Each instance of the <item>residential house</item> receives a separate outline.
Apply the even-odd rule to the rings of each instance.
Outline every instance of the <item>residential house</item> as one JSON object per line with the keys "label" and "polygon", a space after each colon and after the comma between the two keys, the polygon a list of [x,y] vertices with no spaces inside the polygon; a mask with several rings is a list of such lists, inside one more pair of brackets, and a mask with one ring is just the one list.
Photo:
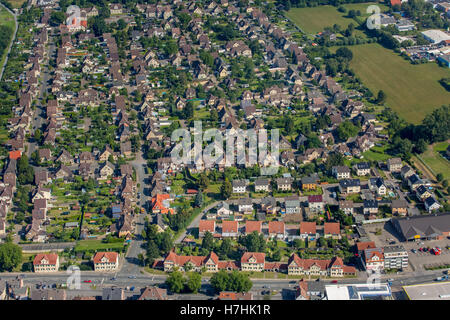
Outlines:
{"label": "residential house", "polygon": [[339,191],[344,194],[359,193],[361,189],[360,184],[360,180],[358,179],[345,179],[339,181]]}
{"label": "residential house", "polygon": [[324,228],[323,230],[324,238],[328,238],[339,239],[341,238],[340,229],[340,223],[338,222],[325,222],[324,224]]}
{"label": "residential house", "polygon": [[332,173],[336,179],[347,179],[351,178],[351,173],[350,169],[346,166],[333,166],[332,169]]}
{"label": "residential house", "polygon": [[268,224],[268,232],[269,238],[275,237],[279,239],[283,239],[287,236],[286,235],[285,225],[283,221],[270,221]]}
{"label": "residential house", "polygon": [[222,224],[222,237],[230,237],[234,238],[238,236],[238,229],[239,225],[238,221],[223,221]]}
{"label": "residential house", "polygon": [[111,252],[97,252],[93,258],[94,268],[95,271],[105,272],[106,271],[114,271],[118,270],[119,264],[119,255],[117,252],[113,252],[109,251]]}
{"label": "residential house", "polygon": [[249,271],[260,272],[264,271],[265,263],[265,253],[255,252],[246,252],[242,255],[241,260],[241,270],[244,271]]}
{"label": "residential house", "polygon": [[401,216],[406,216],[408,212],[408,204],[406,200],[400,199],[395,199],[397,200],[392,200],[391,205],[391,207],[392,213]]}
{"label": "residential house", "polygon": [[402,162],[401,158],[391,158],[387,160],[387,166],[389,171],[392,172],[400,172],[402,167]]}
{"label": "residential house", "polygon": [[206,232],[210,232],[213,236],[215,232],[215,226],[216,228],[215,221],[213,220],[200,220],[199,223],[199,237],[203,237],[204,236]]}
{"label": "residential house", "polygon": [[322,195],[312,195],[308,196],[308,206],[311,213],[319,213],[324,212],[324,203]]}
{"label": "residential house", "polygon": [[293,179],[288,177],[286,178],[278,178],[276,179],[277,189],[281,191],[289,191],[292,189],[292,185]]}
{"label": "residential house", "polygon": [[57,272],[59,269],[59,258],[58,254],[52,253],[48,253],[44,254],[37,254],[34,259],[33,262],[34,272],[36,273],[40,273]]}

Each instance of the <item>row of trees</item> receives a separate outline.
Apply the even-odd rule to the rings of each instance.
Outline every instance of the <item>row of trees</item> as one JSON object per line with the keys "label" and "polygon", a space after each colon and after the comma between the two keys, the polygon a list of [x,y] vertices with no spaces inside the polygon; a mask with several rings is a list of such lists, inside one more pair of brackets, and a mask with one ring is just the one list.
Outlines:
{"label": "row of trees", "polygon": [[170,291],[177,293],[182,293],[180,292],[189,293],[191,292],[197,294],[201,287],[201,274],[196,272],[192,272],[188,273],[186,278],[180,271],[176,270],[171,272],[167,278],[165,283],[166,283]]}

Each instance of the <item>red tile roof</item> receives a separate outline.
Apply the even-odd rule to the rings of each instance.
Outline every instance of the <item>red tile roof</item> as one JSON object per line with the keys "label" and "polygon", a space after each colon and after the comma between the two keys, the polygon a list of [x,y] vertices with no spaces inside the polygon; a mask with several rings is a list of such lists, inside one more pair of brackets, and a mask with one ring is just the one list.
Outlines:
{"label": "red tile roof", "polygon": [[237,233],[238,231],[238,221],[223,221],[222,224],[222,233]]}
{"label": "red tile roof", "polygon": [[200,220],[199,225],[199,232],[204,232],[208,231],[212,233],[216,232],[215,231],[215,221],[213,220]]}
{"label": "red tile roof", "polygon": [[246,221],[245,230],[246,234],[249,234],[253,232],[254,231],[258,231],[256,232],[261,233],[262,229],[262,221]]}
{"label": "red tile roof", "polygon": [[269,234],[273,233],[280,234],[284,234],[285,232],[285,226],[284,222],[280,221],[270,221],[268,225],[269,230]]}
{"label": "red tile roof", "polygon": [[252,257],[256,259],[256,263],[260,264],[265,262],[265,253],[253,252],[245,252],[241,258],[241,264],[244,263],[248,263],[249,261]]}
{"label": "red tile roof", "polygon": [[359,252],[369,248],[375,248],[375,242],[371,241],[366,241],[368,242],[357,242],[356,244],[358,253]]}
{"label": "red tile roof", "polygon": [[300,234],[316,234],[316,222],[301,222],[300,225]]}
{"label": "red tile roof", "polygon": [[94,264],[101,263],[102,263],[101,259],[104,257],[106,257],[107,258],[109,263],[115,263],[118,259],[118,253],[116,252],[97,252],[93,258]]}
{"label": "red tile roof", "polygon": [[339,222],[325,222],[324,225],[324,234],[340,234],[340,226]]}
{"label": "red tile roof", "polygon": [[16,160],[20,158],[21,156],[21,151],[19,150],[15,150],[17,151],[10,151],[9,154],[9,159],[13,159]]}
{"label": "red tile roof", "polygon": [[50,253],[46,254],[37,254],[33,261],[33,266],[34,264],[36,266],[44,264],[42,262],[44,259],[48,261],[47,265],[56,265],[58,257],[58,255],[53,253]]}
{"label": "red tile roof", "polygon": [[391,5],[392,6],[397,5],[401,6],[401,0],[392,0],[390,1]]}

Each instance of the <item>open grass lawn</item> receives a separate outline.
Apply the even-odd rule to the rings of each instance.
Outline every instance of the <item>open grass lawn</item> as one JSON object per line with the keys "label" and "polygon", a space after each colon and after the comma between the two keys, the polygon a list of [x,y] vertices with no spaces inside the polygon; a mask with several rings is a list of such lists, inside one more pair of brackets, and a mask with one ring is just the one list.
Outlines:
{"label": "open grass lawn", "polygon": [[8,1],[13,7],[14,8],[21,8],[24,2],[26,2],[26,0],[8,0]]}
{"label": "open grass lawn", "polygon": [[[15,24],[14,19],[11,13],[6,10],[5,8],[1,7],[0,8],[0,25],[4,25],[9,27],[11,31],[10,37],[12,37],[15,28]],[[0,67],[2,66],[4,62],[6,57],[7,49],[5,49],[5,51],[0,57]]]}
{"label": "open grass lawn", "polygon": [[[344,13],[338,11],[337,7],[327,5],[308,8],[293,8],[286,13],[287,17],[291,19],[296,24],[306,33],[311,33],[315,34],[322,31],[326,27],[331,27],[335,24],[339,25],[342,29],[346,29],[349,24],[352,23],[357,26],[356,21],[347,17],[348,11]],[[376,4],[373,2],[366,3],[348,4],[342,5],[348,10],[361,10],[361,16],[369,16],[366,12],[367,7],[372,4]],[[387,9],[385,5],[378,4],[382,12]]]}
{"label": "open grass lawn", "polygon": [[104,243],[100,240],[82,240],[77,242],[77,244],[75,248],[75,251],[83,251],[88,250],[93,251],[100,250],[113,249],[111,250],[117,249],[121,249],[124,247],[124,243],[120,242],[116,243]]}
{"label": "open grass lawn", "polygon": [[444,152],[449,144],[448,142],[437,143],[429,146],[428,150],[421,155],[420,156],[423,160],[433,171],[435,175],[442,173],[445,179],[450,180],[450,162],[441,155],[446,153]]}
{"label": "open grass lawn", "polygon": [[445,90],[438,82],[441,78],[450,76],[450,70],[439,67],[436,63],[430,63],[419,65],[413,65],[396,54],[392,51],[384,48],[380,45],[376,43],[353,46],[348,47],[352,50],[354,57],[350,65],[356,74],[371,91],[376,95],[379,90],[383,90],[387,96],[386,104],[398,113],[402,117],[409,122],[416,124],[421,122],[424,117],[435,109],[450,101],[450,93]]}
{"label": "open grass lawn", "polygon": [[335,24],[337,24],[343,28],[347,28],[347,27],[351,22],[355,23],[353,19],[344,18],[343,14],[337,11],[336,7],[331,6],[323,6],[308,8],[293,8],[286,13],[286,16],[291,19],[294,23],[298,25],[303,32],[311,34],[315,34],[322,31],[326,27],[331,27]]}

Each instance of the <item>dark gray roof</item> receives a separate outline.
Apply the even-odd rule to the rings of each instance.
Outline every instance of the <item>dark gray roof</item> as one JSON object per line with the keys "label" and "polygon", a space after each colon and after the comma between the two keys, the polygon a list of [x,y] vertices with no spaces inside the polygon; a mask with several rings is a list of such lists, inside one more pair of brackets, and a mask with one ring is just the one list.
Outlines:
{"label": "dark gray roof", "polygon": [[342,179],[344,180],[340,180],[339,183],[342,188],[354,186],[359,186],[360,184],[360,180],[358,179]]}
{"label": "dark gray roof", "polygon": [[439,231],[441,233],[450,231],[450,213],[440,214],[424,215],[402,218],[394,218],[391,220],[393,224],[400,232],[405,239],[409,239],[414,238],[415,235],[426,236],[427,233]]}

